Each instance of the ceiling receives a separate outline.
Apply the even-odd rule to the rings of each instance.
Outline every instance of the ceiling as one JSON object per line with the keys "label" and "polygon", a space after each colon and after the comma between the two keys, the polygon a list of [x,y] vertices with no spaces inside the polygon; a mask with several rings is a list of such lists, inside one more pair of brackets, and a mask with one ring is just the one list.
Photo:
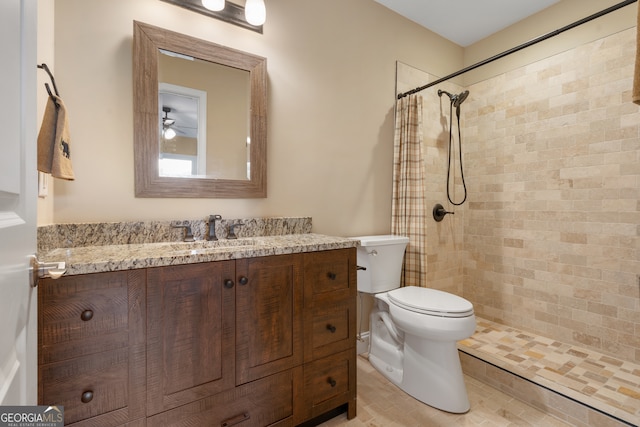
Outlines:
{"label": "ceiling", "polygon": [[415,0],[374,0],[377,2],[449,40],[463,47],[468,46],[556,3],[561,0]]}

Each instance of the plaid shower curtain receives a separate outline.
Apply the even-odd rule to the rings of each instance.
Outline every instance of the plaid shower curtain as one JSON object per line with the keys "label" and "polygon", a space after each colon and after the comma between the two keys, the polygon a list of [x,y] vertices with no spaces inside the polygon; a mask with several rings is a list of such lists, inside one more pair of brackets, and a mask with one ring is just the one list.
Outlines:
{"label": "plaid shower curtain", "polygon": [[422,97],[418,95],[410,95],[397,100],[396,105],[394,147],[392,218],[392,234],[410,237],[410,242],[405,253],[405,257],[402,275],[401,286],[426,286],[426,224],[428,212],[426,208],[425,193],[425,167],[423,158],[422,107]]}

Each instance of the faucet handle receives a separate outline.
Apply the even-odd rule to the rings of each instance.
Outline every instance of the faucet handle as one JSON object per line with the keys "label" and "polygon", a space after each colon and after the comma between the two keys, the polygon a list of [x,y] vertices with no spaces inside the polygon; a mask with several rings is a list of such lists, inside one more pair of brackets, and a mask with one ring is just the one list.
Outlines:
{"label": "faucet handle", "polygon": [[188,224],[185,224],[181,225],[172,225],[173,228],[180,228],[184,229],[183,233],[183,241],[186,242],[191,242],[195,241],[191,228],[192,227]]}
{"label": "faucet handle", "polygon": [[236,223],[231,225],[230,225],[228,234],[227,239],[237,239],[237,237],[235,229],[236,227],[240,227],[244,225],[243,223]]}

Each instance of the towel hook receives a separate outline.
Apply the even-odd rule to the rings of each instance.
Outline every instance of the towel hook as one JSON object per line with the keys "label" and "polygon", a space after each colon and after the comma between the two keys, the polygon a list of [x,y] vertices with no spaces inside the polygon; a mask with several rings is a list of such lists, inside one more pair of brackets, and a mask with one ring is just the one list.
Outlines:
{"label": "towel hook", "polygon": [[[44,69],[49,76],[55,92],[55,95],[59,97],[59,92],[54,77],[46,63],[41,63],[43,64],[38,64],[37,67],[41,69]],[[53,94],[48,83],[44,83],[45,87],[50,97],[53,98]],[[59,105],[57,101],[57,100],[54,99],[55,104],[59,109]]]}
{"label": "towel hook", "polygon": [[[59,93],[54,77],[46,63],[42,63],[41,65],[37,65],[38,68],[43,69],[46,71],[49,76],[53,86],[56,96],[60,96]],[[53,95],[48,84],[46,83],[45,82],[45,86],[49,95]]]}

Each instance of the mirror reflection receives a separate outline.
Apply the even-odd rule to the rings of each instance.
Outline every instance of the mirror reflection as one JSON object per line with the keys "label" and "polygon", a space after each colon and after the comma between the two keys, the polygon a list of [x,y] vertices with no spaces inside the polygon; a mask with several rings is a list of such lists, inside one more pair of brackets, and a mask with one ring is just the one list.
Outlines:
{"label": "mirror reflection", "polygon": [[206,121],[200,118],[205,115],[200,110],[201,97],[206,97],[206,92],[192,96],[188,94],[189,88],[159,83],[159,105],[162,109],[159,113],[160,121],[159,176],[189,177],[206,174]]}
{"label": "mirror reflection", "polygon": [[190,177],[207,177],[217,179],[250,180],[250,72],[164,50],[160,50],[158,69],[160,134],[159,176]]}

